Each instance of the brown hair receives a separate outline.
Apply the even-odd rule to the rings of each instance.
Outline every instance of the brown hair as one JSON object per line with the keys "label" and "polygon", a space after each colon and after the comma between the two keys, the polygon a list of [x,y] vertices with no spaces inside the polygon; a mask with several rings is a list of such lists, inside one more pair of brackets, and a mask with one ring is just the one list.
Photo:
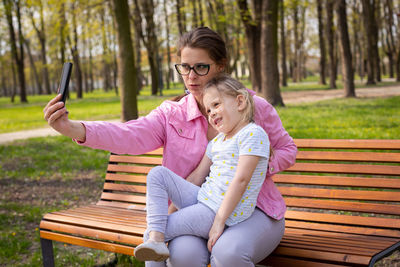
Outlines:
{"label": "brown hair", "polygon": [[186,47],[195,48],[200,48],[206,50],[211,59],[218,64],[225,66],[227,63],[227,51],[226,46],[224,41],[219,34],[207,27],[199,27],[185,33],[181,36],[178,42],[178,47],[177,54],[180,58],[181,54],[181,50]]}
{"label": "brown hair", "polygon": [[254,122],[254,101],[252,97],[249,92],[243,84],[237,80],[233,78],[228,74],[224,73],[221,73],[212,78],[205,86],[204,89],[205,93],[209,88],[216,88],[219,93],[229,96],[236,97],[239,95],[243,95],[246,103],[246,107],[243,111],[244,116],[243,119],[247,122]]}

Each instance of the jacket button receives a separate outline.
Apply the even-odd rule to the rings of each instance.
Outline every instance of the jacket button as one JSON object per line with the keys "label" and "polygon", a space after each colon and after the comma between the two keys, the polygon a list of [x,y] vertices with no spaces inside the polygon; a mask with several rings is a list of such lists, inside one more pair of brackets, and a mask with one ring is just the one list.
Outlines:
{"label": "jacket button", "polygon": [[182,129],[178,129],[178,131],[181,135],[182,132]]}
{"label": "jacket button", "polygon": [[270,172],[273,172],[274,170],[274,168],[272,167],[270,167]]}

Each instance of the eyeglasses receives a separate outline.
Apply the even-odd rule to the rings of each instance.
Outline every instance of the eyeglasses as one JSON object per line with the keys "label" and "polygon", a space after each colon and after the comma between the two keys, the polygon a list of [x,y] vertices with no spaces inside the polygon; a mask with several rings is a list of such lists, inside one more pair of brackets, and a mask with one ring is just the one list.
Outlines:
{"label": "eyeglasses", "polygon": [[190,71],[193,70],[196,74],[200,76],[204,76],[207,75],[210,69],[210,64],[196,63],[198,64],[194,64],[192,68],[189,64],[175,64],[175,68],[180,75],[189,75]]}

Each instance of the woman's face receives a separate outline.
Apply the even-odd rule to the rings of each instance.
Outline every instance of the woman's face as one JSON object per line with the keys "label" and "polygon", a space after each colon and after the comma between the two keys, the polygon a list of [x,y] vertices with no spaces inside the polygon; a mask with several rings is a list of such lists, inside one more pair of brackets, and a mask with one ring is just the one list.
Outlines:
{"label": "woman's face", "polygon": [[210,68],[208,74],[203,76],[196,74],[194,70],[191,70],[188,75],[182,75],[185,86],[196,99],[198,103],[202,104],[203,90],[205,84],[217,74],[223,71],[223,66],[216,64],[209,56],[207,51],[200,48],[196,48],[184,47],[181,51],[181,64],[188,64],[191,68],[196,64],[209,64]]}

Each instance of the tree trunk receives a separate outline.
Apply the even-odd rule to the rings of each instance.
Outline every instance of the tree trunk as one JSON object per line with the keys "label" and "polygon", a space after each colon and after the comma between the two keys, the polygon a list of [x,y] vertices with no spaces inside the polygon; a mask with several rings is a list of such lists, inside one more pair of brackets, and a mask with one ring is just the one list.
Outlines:
{"label": "tree trunk", "polygon": [[325,75],[326,57],[325,44],[324,27],[323,23],[322,4],[322,0],[317,0],[317,4],[318,22],[319,45],[320,47],[320,68],[319,70],[320,74],[320,78],[319,82],[324,85],[326,84]]}
{"label": "tree trunk", "polygon": [[292,74],[292,81],[294,82],[298,82],[298,74],[300,66],[300,62],[298,62],[299,57],[300,43],[299,45],[298,28],[299,21],[298,16],[298,2],[294,2],[292,3],[293,19],[293,26],[294,44],[294,48],[292,60],[293,67]]}
{"label": "tree trunk", "polygon": [[348,30],[346,10],[346,0],[339,0],[336,4],[337,20],[338,22],[339,34],[341,57],[342,69],[342,73],[345,91],[345,97],[355,97],[354,74],[352,66],[352,56],[349,37]]}
{"label": "tree trunk", "polygon": [[106,92],[113,88],[112,87],[111,82],[111,62],[112,60],[110,50],[108,46],[107,36],[106,31],[105,12],[105,9],[103,6],[99,11],[101,23],[102,39],[102,47],[103,51],[102,58],[103,69],[102,67],[103,79],[103,88]]}
{"label": "tree trunk", "polygon": [[25,39],[24,41],[27,53],[28,53],[29,61],[32,69],[34,81],[35,81],[37,89],[37,93],[40,95],[43,94],[43,90],[41,85],[37,70],[31,51],[29,41]]}
{"label": "tree trunk", "polygon": [[333,19],[333,7],[334,3],[333,0],[327,0],[327,8],[326,6],[327,14],[327,28],[328,46],[329,64],[330,68],[329,72],[330,76],[330,88],[332,89],[336,88],[336,60],[334,44],[334,35],[333,26],[334,28]]}
{"label": "tree trunk", "polygon": [[75,8],[76,3],[75,1],[72,5],[72,20],[73,38],[73,42],[71,41],[69,37],[68,38],[70,41],[70,48],[73,59],[75,72],[74,71],[75,77],[75,82],[76,86],[77,98],[79,99],[83,98],[83,84],[82,71],[80,62],[80,58],[78,50],[78,38],[77,27],[76,16],[76,12]]}
{"label": "tree trunk", "polygon": [[159,83],[160,82],[158,62],[158,42],[156,34],[156,27],[154,21],[154,5],[153,0],[141,0],[140,5],[146,21],[146,27],[145,29],[146,35],[142,37],[147,50],[147,54],[150,67],[151,77],[151,87],[152,95],[157,95]]}
{"label": "tree trunk", "polygon": [[393,28],[394,24],[393,17],[393,1],[391,0],[386,0],[384,6],[384,15],[386,23],[386,42],[387,48],[386,53],[388,57],[389,65],[389,74],[390,78],[394,78],[394,68],[395,62],[394,58],[396,50],[395,49],[395,45],[393,33]]}
{"label": "tree trunk", "polygon": [[260,57],[261,51],[261,11],[262,1],[258,0],[253,0],[253,9],[254,18],[251,17],[251,13],[249,9],[247,4],[247,0],[238,0],[238,4],[240,9],[241,18],[245,27],[245,31],[247,39],[248,54],[250,74],[251,81],[253,90],[257,92],[261,92],[261,61]]}
{"label": "tree trunk", "polygon": [[373,17],[374,19],[372,7],[370,4],[369,0],[362,0],[363,12],[364,27],[366,39],[367,47],[367,61],[368,63],[367,68],[368,76],[367,81],[367,85],[372,84],[376,84],[375,79],[375,68],[374,64],[375,62],[374,58],[375,54],[374,49],[374,36],[373,25],[371,24],[374,24]]}
{"label": "tree trunk", "polygon": [[375,0],[372,0],[372,12],[373,18],[370,19],[373,19],[375,23],[372,24],[373,35],[374,39],[373,46],[374,58],[374,62],[376,78],[377,81],[380,82],[382,81],[381,76],[381,62],[380,58],[378,45],[379,39],[379,30],[381,27],[380,9],[380,1],[375,2]]}
{"label": "tree trunk", "polygon": [[198,3],[199,13],[199,26],[202,26],[200,27],[204,26],[203,10],[202,1],[203,0],[197,0],[196,2]]}
{"label": "tree trunk", "polygon": [[[17,70],[20,92],[20,101],[27,103],[26,90],[25,78],[24,69],[24,63],[23,42],[22,27],[21,23],[20,8],[19,1],[3,0],[9,31],[10,37],[11,51],[16,67],[17,65]],[[18,31],[19,32],[18,37],[18,46],[17,44],[17,40],[13,24],[13,14],[12,12],[13,8],[13,4],[15,4],[16,11],[17,15]]]}
{"label": "tree trunk", "polygon": [[[166,74],[167,89],[170,89],[170,81],[173,75],[171,67],[171,58],[170,43],[170,39],[169,41],[170,36],[169,27],[170,27],[169,23],[168,14],[166,6],[166,0],[164,0],[163,3],[163,9],[165,16],[165,21],[166,35],[167,55],[167,76]],[[193,5],[196,5],[196,2],[194,2]],[[201,8],[201,3],[199,0],[200,3],[199,4]]]}
{"label": "tree trunk", "polygon": [[137,80],[135,62],[131,34],[129,16],[129,8],[127,0],[112,0],[114,17],[116,23],[118,42],[118,67],[119,85],[121,93],[122,113],[122,121],[126,121],[138,118],[137,99]]}
{"label": "tree trunk", "polygon": [[287,86],[287,74],[286,55],[286,40],[285,33],[284,14],[284,1],[282,0],[280,0],[280,26],[281,46],[281,56],[282,80],[281,82],[282,86]]}
{"label": "tree trunk", "polygon": [[278,60],[278,34],[277,30],[278,26],[278,1],[272,0],[265,0],[262,5],[262,13],[261,46],[261,66],[262,88],[263,94],[270,103],[275,106],[284,106],[284,104],[280,92],[279,83]]}
{"label": "tree trunk", "polygon": [[181,9],[183,8],[182,1],[183,0],[176,0],[176,8],[177,20],[179,32],[180,35],[184,35],[182,34],[186,31],[185,26],[183,20],[184,22],[183,16],[185,16]]}

